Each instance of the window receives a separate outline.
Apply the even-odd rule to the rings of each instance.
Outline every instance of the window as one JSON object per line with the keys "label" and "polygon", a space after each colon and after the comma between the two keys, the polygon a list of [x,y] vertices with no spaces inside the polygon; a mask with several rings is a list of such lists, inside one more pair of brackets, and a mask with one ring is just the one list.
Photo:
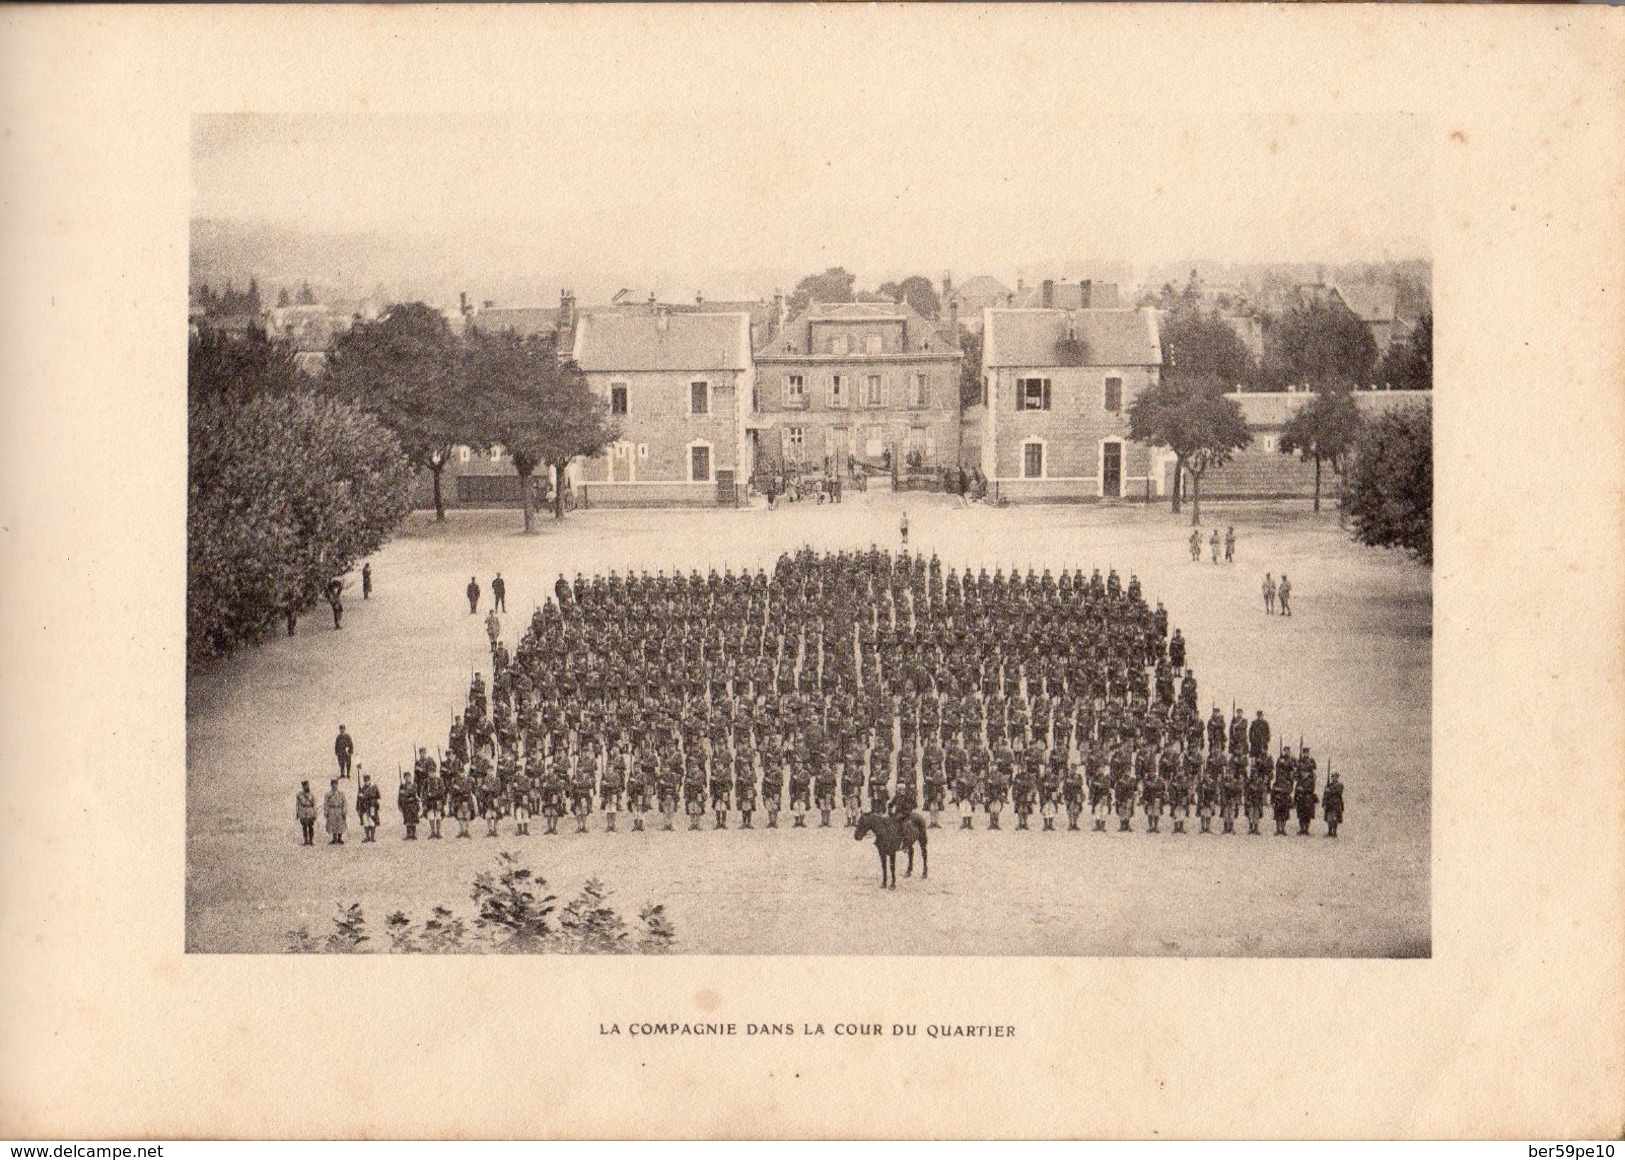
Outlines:
{"label": "window", "polygon": [[833,408],[845,408],[847,404],[846,382],[842,375],[837,374],[832,376],[830,383],[829,398],[829,405]]}
{"label": "window", "polygon": [[1033,479],[1043,478],[1044,454],[1044,445],[1037,441],[1031,441],[1024,444],[1023,449],[1023,477]]}
{"label": "window", "polygon": [[865,405],[871,407],[878,407],[882,405],[881,375],[868,375],[865,381]]}
{"label": "window", "polygon": [[690,447],[690,461],[691,481],[698,482],[710,481],[711,475],[711,447],[701,444]]}
{"label": "window", "polygon": [[691,383],[691,413],[699,415],[707,414],[709,410],[709,395],[708,384],[703,381],[696,381]]}
{"label": "window", "polygon": [[804,439],[804,429],[798,425],[785,428],[785,440],[788,455],[793,459],[798,461],[803,457]]}
{"label": "window", "polygon": [[1017,380],[1017,397],[1016,402],[1018,410],[1049,410],[1051,401],[1050,379],[1045,378],[1023,378]]}
{"label": "window", "polygon": [[471,449],[467,446],[459,446],[457,450],[458,458],[459,462],[464,463],[470,462],[471,458]]}
{"label": "window", "polygon": [[489,457],[492,462],[499,462],[503,457],[504,450],[501,444],[493,444],[489,451]]}
{"label": "window", "polygon": [[866,352],[872,354],[879,354],[884,352],[884,339],[882,335],[878,334],[872,334],[866,337]]}
{"label": "window", "polygon": [[627,415],[627,386],[623,384],[612,384],[610,391],[611,413],[617,415]]}
{"label": "window", "polygon": [[784,397],[786,406],[795,407],[804,407],[806,403],[804,378],[800,375],[790,375],[786,377]]}
{"label": "window", "polygon": [[849,341],[847,335],[832,335],[829,341],[829,350],[831,354],[840,355],[844,355],[848,353],[849,347]]}
{"label": "window", "polygon": [[925,373],[917,373],[911,376],[910,406],[923,407],[927,406],[929,401],[928,378]]}
{"label": "window", "polygon": [[1105,378],[1104,385],[1104,410],[1115,414],[1122,410],[1122,378],[1113,376]]}

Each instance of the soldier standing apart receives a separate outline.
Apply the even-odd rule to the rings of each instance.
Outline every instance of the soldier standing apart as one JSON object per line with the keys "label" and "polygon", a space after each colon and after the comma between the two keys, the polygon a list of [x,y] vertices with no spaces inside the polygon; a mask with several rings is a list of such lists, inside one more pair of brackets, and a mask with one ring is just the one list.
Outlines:
{"label": "soldier standing apart", "polygon": [[493,601],[493,611],[506,612],[505,596],[506,592],[505,582],[499,570],[490,585]]}
{"label": "soldier standing apart", "polygon": [[1236,536],[1233,526],[1227,526],[1224,542],[1224,555],[1225,563],[1229,564],[1233,562]]}
{"label": "soldier standing apart", "polygon": [[1216,565],[1220,562],[1220,558],[1221,540],[1219,531],[1216,527],[1212,533],[1210,540],[1211,556],[1212,563]]}
{"label": "soldier standing apart", "polygon": [[1266,573],[1262,588],[1263,599],[1267,615],[1274,614],[1277,591],[1275,582],[1271,573]]}
{"label": "soldier standing apart", "polygon": [[494,607],[488,613],[485,626],[487,635],[494,650],[500,635],[500,621]]}
{"label": "soldier standing apart", "polygon": [[901,547],[906,551],[908,544],[909,525],[907,513],[905,512],[901,516],[900,529]]}
{"label": "soldier standing apart", "polygon": [[381,795],[377,787],[372,783],[369,775],[360,775],[361,782],[357,797],[357,806],[358,820],[364,831],[363,843],[374,843],[376,830],[379,824],[379,814],[381,802]]}
{"label": "soldier standing apart", "polygon": [[338,728],[338,733],[335,739],[334,747],[340,778],[349,778],[351,770],[352,758],[354,750],[353,737],[346,732],[346,727],[342,723]]}
{"label": "soldier standing apart", "polygon": [[296,817],[302,827],[303,845],[313,846],[314,830],[317,814],[317,803],[310,789],[309,780],[301,781],[301,789],[296,796]]}
{"label": "soldier standing apart", "polygon": [[1281,615],[1288,617],[1292,616],[1290,605],[1291,585],[1287,575],[1283,573],[1277,591]]}
{"label": "soldier standing apart", "polygon": [[1337,837],[1337,830],[1343,819],[1343,786],[1337,773],[1330,772],[1325,786],[1321,804],[1324,819],[1327,825],[1327,836],[1333,838]]}
{"label": "soldier standing apart", "polygon": [[476,578],[472,576],[465,591],[470,607],[470,615],[476,615],[477,611],[481,590]]}
{"label": "soldier standing apart", "polygon": [[332,611],[335,631],[341,629],[343,609],[342,602],[343,581],[335,578],[329,582],[326,593]]}
{"label": "soldier standing apart", "polygon": [[342,792],[338,787],[338,779],[330,779],[330,792],[326,795],[323,805],[326,829],[330,836],[330,844],[342,844],[347,822],[347,802]]}
{"label": "soldier standing apart", "polygon": [[364,564],[361,574],[364,600],[370,600],[370,596],[372,589],[372,575],[370,562]]}
{"label": "soldier standing apart", "polygon": [[1192,530],[1189,540],[1189,545],[1192,562],[1200,562],[1201,548],[1201,535],[1200,530]]}

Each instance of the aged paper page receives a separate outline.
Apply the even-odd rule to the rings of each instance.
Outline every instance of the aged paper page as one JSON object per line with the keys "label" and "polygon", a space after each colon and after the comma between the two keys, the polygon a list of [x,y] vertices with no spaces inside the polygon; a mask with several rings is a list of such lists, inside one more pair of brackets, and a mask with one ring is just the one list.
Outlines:
{"label": "aged paper page", "polygon": [[[1621,782],[1625,389],[1625,29],[1616,10],[1110,7],[815,7],[15,9],[0,15],[0,301],[0,526],[4,542],[0,656],[6,822],[0,915],[0,1132],[13,1137],[1618,1137],[1625,1128],[1625,782]],[[190,953],[187,921],[186,334],[194,117],[268,113],[566,121],[583,165],[598,141],[654,139],[689,117],[751,130],[782,124],[764,156],[720,155],[714,180],[744,198],[784,205],[783,231],[857,230],[801,215],[785,159],[797,156],[798,109],[814,101],[849,126],[852,151],[937,149],[945,172],[1006,166],[1005,127],[1047,125],[1058,154],[1079,134],[1158,125],[1158,180],[1198,181],[1183,153],[1262,125],[1409,125],[1425,149],[1438,366],[1428,866],[1404,941],[1341,958],[1313,949],[1256,957],[1186,957],[1184,948],[1091,954],[345,957]],[[940,234],[996,232],[998,204],[940,206],[918,189],[918,215],[960,219]],[[671,209],[654,204],[641,219],[572,225],[601,253],[615,230],[658,230]],[[631,1026],[678,1022],[733,1026],[732,1035],[632,1036]],[[1212,215],[1260,216],[1243,181],[1212,205]],[[906,891],[898,892],[898,951],[914,946]],[[741,236],[737,248],[776,260],[772,238]],[[1032,166],[1008,174],[1013,193],[1047,178]],[[794,1035],[747,1035],[747,1024],[792,1026]]]}

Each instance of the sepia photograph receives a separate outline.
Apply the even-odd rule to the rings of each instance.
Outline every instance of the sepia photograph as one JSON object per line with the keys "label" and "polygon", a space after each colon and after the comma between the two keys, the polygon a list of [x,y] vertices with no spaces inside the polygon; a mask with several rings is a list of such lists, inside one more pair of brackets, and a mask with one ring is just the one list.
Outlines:
{"label": "sepia photograph", "polygon": [[371,1141],[800,1140],[1134,1141],[1511,1140],[1520,1157],[1608,1160],[1561,1142],[1619,1140],[1625,1084],[1625,666],[1625,230],[1619,12],[1601,5],[1101,4],[11,6],[0,10],[0,570],[0,686],[7,837],[0,845],[0,1138],[43,1156],[152,1158],[244,1139],[353,1150]]}
{"label": "sepia photograph", "polygon": [[[188,332],[186,947],[196,952],[623,952],[768,955],[1429,956],[1433,306],[1426,118],[1239,115],[1205,127],[1111,119],[1016,125],[1005,139],[947,150],[957,126],[799,107],[792,135],[771,103],[729,120],[670,117],[657,132],[624,122],[522,117],[222,114],[193,119]],[[749,157],[779,196],[715,180],[717,168]]]}

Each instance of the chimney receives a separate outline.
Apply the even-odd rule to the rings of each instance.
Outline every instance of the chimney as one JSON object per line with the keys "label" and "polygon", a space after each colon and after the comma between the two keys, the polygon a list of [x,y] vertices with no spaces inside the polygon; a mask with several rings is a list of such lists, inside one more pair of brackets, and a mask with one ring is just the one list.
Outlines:
{"label": "chimney", "polygon": [[1014,306],[1015,297],[1014,293],[1007,293],[1006,298],[1006,306]]}
{"label": "chimney", "polygon": [[1090,309],[1092,305],[1092,279],[1086,279],[1081,280],[1080,287],[1080,307],[1083,309]]}
{"label": "chimney", "polygon": [[787,306],[785,296],[781,289],[776,289],[774,297],[774,316],[776,330],[782,331],[787,323]]}
{"label": "chimney", "polygon": [[576,321],[575,300],[574,294],[567,290],[561,290],[558,325],[558,329],[561,334],[566,334],[573,330]]}
{"label": "chimney", "polygon": [[946,302],[952,297],[953,291],[953,285],[952,276],[950,271],[945,271],[942,276],[942,299]]}
{"label": "chimney", "polygon": [[703,292],[696,291],[695,300],[697,306],[704,306]]}
{"label": "chimney", "polygon": [[472,312],[466,291],[459,291],[459,305],[460,313],[465,317],[469,316]]}
{"label": "chimney", "polygon": [[657,304],[657,296],[655,292],[651,290],[648,299],[648,306],[653,310]]}
{"label": "chimney", "polygon": [[1055,283],[1053,279],[1046,278],[1042,281],[1041,288],[1043,309],[1051,309],[1054,305],[1054,295]]}
{"label": "chimney", "polygon": [[1016,289],[1018,293],[1025,291],[1025,283],[1024,278],[1018,276]]}

